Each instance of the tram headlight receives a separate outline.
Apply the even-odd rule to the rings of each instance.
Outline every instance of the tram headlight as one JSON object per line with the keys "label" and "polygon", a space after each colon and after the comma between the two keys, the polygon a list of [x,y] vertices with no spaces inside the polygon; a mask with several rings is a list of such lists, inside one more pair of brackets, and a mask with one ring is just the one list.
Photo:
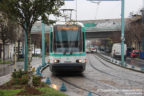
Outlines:
{"label": "tram headlight", "polygon": [[82,60],[81,59],[77,59],[76,62],[78,63],[82,63]]}
{"label": "tram headlight", "polygon": [[54,63],[59,63],[60,61],[61,60],[56,60],[55,58]]}

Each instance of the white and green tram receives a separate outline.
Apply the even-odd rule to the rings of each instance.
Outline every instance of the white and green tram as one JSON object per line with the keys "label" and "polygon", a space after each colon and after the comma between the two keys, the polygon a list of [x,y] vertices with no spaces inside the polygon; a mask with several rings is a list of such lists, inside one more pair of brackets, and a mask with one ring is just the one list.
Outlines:
{"label": "white and green tram", "polygon": [[86,57],[85,40],[85,29],[82,23],[67,23],[67,24],[63,22],[64,23],[57,23],[52,27],[51,28],[49,36],[49,57],[48,61],[49,63],[49,67],[52,72],[65,72],[69,71],[82,72],[85,70],[86,62]]}

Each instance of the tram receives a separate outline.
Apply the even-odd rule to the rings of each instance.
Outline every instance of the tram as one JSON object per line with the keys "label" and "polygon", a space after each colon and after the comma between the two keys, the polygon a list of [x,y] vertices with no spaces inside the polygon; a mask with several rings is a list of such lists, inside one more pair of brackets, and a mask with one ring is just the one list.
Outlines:
{"label": "tram", "polygon": [[80,72],[80,73],[84,71],[85,70],[86,62],[86,57],[85,40],[85,29],[82,23],[78,23],[69,22],[67,23],[63,22],[62,22],[54,24],[50,29],[49,36],[49,57],[48,61],[51,72],[64,72],[71,71]]}

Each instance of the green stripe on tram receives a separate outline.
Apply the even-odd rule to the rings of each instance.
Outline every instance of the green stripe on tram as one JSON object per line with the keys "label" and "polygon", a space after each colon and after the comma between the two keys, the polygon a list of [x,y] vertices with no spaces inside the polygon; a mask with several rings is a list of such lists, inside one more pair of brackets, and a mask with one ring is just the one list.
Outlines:
{"label": "green stripe on tram", "polygon": [[61,57],[64,56],[86,56],[86,53],[78,54],[71,54],[73,55],[68,54],[64,55],[65,54],[60,54],[50,53],[49,56]]}

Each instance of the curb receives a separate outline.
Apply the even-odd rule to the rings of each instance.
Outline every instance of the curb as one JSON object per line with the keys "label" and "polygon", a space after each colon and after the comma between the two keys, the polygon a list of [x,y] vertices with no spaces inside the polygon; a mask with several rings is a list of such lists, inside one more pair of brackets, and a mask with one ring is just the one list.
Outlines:
{"label": "curb", "polygon": [[48,66],[49,68],[49,64],[46,64],[45,66],[40,69],[41,74]]}
{"label": "curb", "polygon": [[[98,53],[97,53],[101,59],[102,59],[112,64],[122,68],[128,69],[132,71],[143,73],[144,73],[144,71],[140,70],[142,69],[138,67],[133,68],[132,69],[130,65],[126,64],[128,66],[122,66],[113,62],[104,56]],[[115,59],[113,59],[116,61],[119,61]]]}
{"label": "curb", "polygon": [[40,65],[38,66],[35,71],[35,74],[38,75],[42,76],[42,72],[50,65],[48,64],[44,65],[45,66]]}
{"label": "curb", "polygon": [[[1,81],[0,81],[0,85],[2,85],[10,80],[11,77],[11,73],[4,76],[2,76],[0,78]],[[5,78],[7,78],[5,79]],[[6,80],[6,79],[8,79]]]}

